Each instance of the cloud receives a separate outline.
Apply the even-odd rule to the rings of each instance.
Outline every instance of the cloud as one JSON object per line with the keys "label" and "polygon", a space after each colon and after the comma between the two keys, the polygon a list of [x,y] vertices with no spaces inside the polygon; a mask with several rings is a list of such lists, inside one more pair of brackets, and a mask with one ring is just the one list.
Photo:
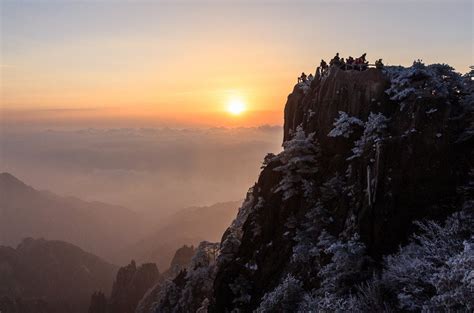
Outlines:
{"label": "cloud", "polygon": [[206,205],[221,201],[238,200],[243,198],[246,191],[256,180],[261,162],[267,152],[277,152],[280,148],[282,127],[263,126],[255,128],[228,128],[182,129],[160,128],[85,129],[76,131],[4,132],[0,138],[0,144],[2,156],[2,167],[39,189],[47,189],[65,195],[73,195],[89,200],[97,200],[119,204],[138,210],[153,210],[160,214],[165,214],[183,207],[195,205]]}

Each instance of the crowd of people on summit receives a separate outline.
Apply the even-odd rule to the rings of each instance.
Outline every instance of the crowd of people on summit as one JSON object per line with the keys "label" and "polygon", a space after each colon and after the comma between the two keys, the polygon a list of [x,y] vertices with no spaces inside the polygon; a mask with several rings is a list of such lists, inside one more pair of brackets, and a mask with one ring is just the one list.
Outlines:
{"label": "crowd of people on summit", "polygon": [[[345,59],[340,57],[338,52],[336,55],[330,60],[329,64],[322,60],[319,66],[316,71],[316,77],[320,77],[323,76],[329,72],[330,67],[336,67],[344,71],[348,70],[363,71],[367,70],[370,65],[366,58],[366,53],[363,53],[359,58],[354,58],[351,56]],[[302,82],[313,81],[313,75],[311,74],[307,76],[304,71],[298,79],[298,83]],[[373,65],[378,69],[382,69],[384,66],[382,59],[377,59]]]}

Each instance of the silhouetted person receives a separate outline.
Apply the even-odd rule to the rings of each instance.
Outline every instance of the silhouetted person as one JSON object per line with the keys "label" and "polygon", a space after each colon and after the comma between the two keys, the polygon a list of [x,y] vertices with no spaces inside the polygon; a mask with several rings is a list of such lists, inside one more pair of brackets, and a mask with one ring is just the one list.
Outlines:
{"label": "silhouetted person", "polygon": [[354,59],[352,56],[349,56],[346,60],[346,69],[351,70],[353,69]]}
{"label": "silhouetted person", "polygon": [[382,61],[382,59],[379,59],[375,61],[375,66],[377,69],[381,69],[385,66],[384,65]]}
{"label": "silhouetted person", "polygon": [[357,70],[362,71],[367,69],[368,62],[366,62],[366,53],[364,53],[361,57],[357,58],[356,58],[354,63]]}
{"label": "silhouetted person", "polygon": [[362,71],[367,69],[368,67],[368,62],[366,60],[366,53],[362,53],[364,54],[359,58],[360,60],[360,65],[361,69],[360,70]]}
{"label": "silhouetted person", "polygon": [[334,65],[339,66],[340,64],[340,60],[339,53],[336,53],[335,57],[330,61],[330,66]]}
{"label": "silhouetted person", "polygon": [[340,69],[345,70],[346,70],[346,64],[344,58],[341,58],[340,61]]}
{"label": "silhouetted person", "polygon": [[307,80],[307,76],[303,71],[301,75],[301,80],[302,82],[306,82]]}
{"label": "silhouetted person", "polygon": [[319,80],[320,79],[322,74],[322,70],[320,66],[319,65],[316,69],[315,75],[315,79]]}
{"label": "silhouetted person", "polygon": [[322,59],[320,64],[321,74],[322,75],[326,74],[326,73],[328,69],[328,64]]}

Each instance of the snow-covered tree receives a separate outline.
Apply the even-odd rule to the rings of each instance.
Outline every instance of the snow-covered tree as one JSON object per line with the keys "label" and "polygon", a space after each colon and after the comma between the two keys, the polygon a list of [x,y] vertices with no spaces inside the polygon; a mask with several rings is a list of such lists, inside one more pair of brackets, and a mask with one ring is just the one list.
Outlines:
{"label": "snow-covered tree", "polygon": [[260,304],[260,305],[255,312],[258,313],[290,313],[294,311],[298,304],[301,300],[303,293],[302,282],[289,273],[278,286],[272,291],[264,295]]}
{"label": "snow-covered tree", "polygon": [[447,97],[458,93],[462,84],[461,77],[458,73],[454,72],[453,68],[446,64],[432,64],[427,66],[419,60],[414,62],[412,66],[408,68],[403,67],[387,66],[385,70],[389,77],[392,85],[386,91],[391,100],[402,102],[401,111],[403,108],[403,101],[412,95],[417,96],[425,96],[430,95],[436,97]]}
{"label": "snow-covered tree", "polygon": [[348,240],[338,239],[325,231],[319,236],[317,245],[321,252],[331,257],[330,261],[320,269],[318,275],[320,279],[320,287],[312,290],[306,293],[299,304],[298,308],[298,312],[356,312],[357,299],[352,294],[354,287],[358,282],[363,281],[368,277],[369,273],[363,270],[364,265],[368,259],[365,255],[365,247],[360,241],[356,234]]}
{"label": "snow-covered tree", "polygon": [[364,124],[360,119],[349,115],[343,111],[339,111],[339,117],[335,119],[335,121],[333,124],[334,128],[329,132],[328,137],[337,137],[341,136],[345,138],[349,138],[352,133],[354,132],[354,128],[358,126],[363,128]]}
{"label": "snow-covered tree", "polygon": [[350,287],[351,289],[355,281],[361,281],[361,270],[363,263],[367,261],[366,257],[364,257],[365,251],[365,246],[359,239],[358,235],[356,234],[348,240],[337,240],[329,234],[325,232],[320,237],[319,242],[319,246],[323,249],[326,254],[331,255],[331,261],[321,269],[318,275],[322,280],[322,286],[321,291],[325,294],[329,293],[342,294],[346,293]]}
{"label": "snow-covered tree", "polygon": [[364,126],[364,131],[361,137],[354,143],[354,147],[352,149],[353,155],[348,158],[348,160],[354,159],[363,155],[366,150],[373,148],[376,143],[382,139],[385,133],[389,119],[381,113],[376,113],[370,112],[368,119]]}
{"label": "snow-covered tree", "polygon": [[321,232],[323,224],[322,220],[328,217],[324,208],[319,201],[314,207],[307,212],[303,221],[300,226],[296,229],[296,233],[294,238],[295,244],[293,248],[292,262],[299,264],[301,266],[307,266],[316,267],[314,263],[309,261],[320,255],[320,249],[317,245],[317,240]]}
{"label": "snow-covered tree", "polygon": [[320,153],[319,146],[314,138],[314,134],[306,135],[301,126],[299,126],[291,139],[284,142],[283,146],[284,150],[277,156],[282,165],[275,168],[273,171],[282,172],[283,176],[274,193],[283,192],[283,199],[286,200],[299,193],[303,188],[299,188],[303,185],[305,194],[306,193],[310,193],[312,184],[311,184],[314,174],[318,172],[317,160]]}
{"label": "snow-covered tree", "polygon": [[206,300],[212,296],[214,277],[215,279],[215,265],[217,256],[219,252],[219,243],[212,243],[205,241],[200,243],[192,260],[187,269],[179,273],[175,278],[164,283],[154,310],[154,312],[160,313],[169,312],[194,312],[204,306]]}
{"label": "snow-covered tree", "polygon": [[430,311],[455,311],[465,309],[474,310],[474,300],[472,296],[474,277],[474,255],[472,251],[474,240],[472,233],[474,226],[474,207],[454,214],[448,218],[444,226],[432,221],[417,223],[423,233],[414,236],[412,243],[402,248],[397,254],[387,257],[386,262],[387,267],[382,276],[382,281],[392,290],[397,293],[400,308],[415,311],[423,310]]}
{"label": "snow-covered tree", "polygon": [[337,174],[321,185],[318,197],[313,198],[311,203],[314,203],[306,213],[303,220],[297,229],[295,237],[293,239],[295,243],[293,250],[292,262],[298,263],[301,266],[309,265],[316,269],[317,267],[314,262],[309,262],[320,255],[321,248],[318,245],[318,239],[323,229],[324,229],[333,222],[330,212],[326,208],[335,198],[339,198],[344,192],[344,183],[341,176]]}

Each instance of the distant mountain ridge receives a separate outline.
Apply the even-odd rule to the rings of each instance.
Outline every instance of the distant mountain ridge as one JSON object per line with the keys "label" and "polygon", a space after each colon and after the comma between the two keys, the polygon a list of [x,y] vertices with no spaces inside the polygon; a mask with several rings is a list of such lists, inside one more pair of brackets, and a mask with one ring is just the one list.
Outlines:
{"label": "distant mountain ridge", "polygon": [[141,234],[141,217],[123,207],[96,202],[88,202],[72,197],[62,197],[47,191],[39,191],[28,185],[9,173],[0,173],[0,245],[16,246],[23,238],[30,237],[63,240],[79,246],[109,260],[114,261],[114,256],[120,245],[131,243],[138,239]]}
{"label": "distant mountain ridge", "polygon": [[196,245],[201,241],[205,240],[210,241],[219,241],[223,232],[234,217],[241,202],[239,201],[231,201],[214,204],[210,206],[192,207],[184,209],[172,215],[157,225],[155,232],[130,246],[122,252],[123,258],[135,258],[140,262],[152,262],[156,263],[160,271],[165,271],[170,267],[170,263],[176,250],[184,245]]}

